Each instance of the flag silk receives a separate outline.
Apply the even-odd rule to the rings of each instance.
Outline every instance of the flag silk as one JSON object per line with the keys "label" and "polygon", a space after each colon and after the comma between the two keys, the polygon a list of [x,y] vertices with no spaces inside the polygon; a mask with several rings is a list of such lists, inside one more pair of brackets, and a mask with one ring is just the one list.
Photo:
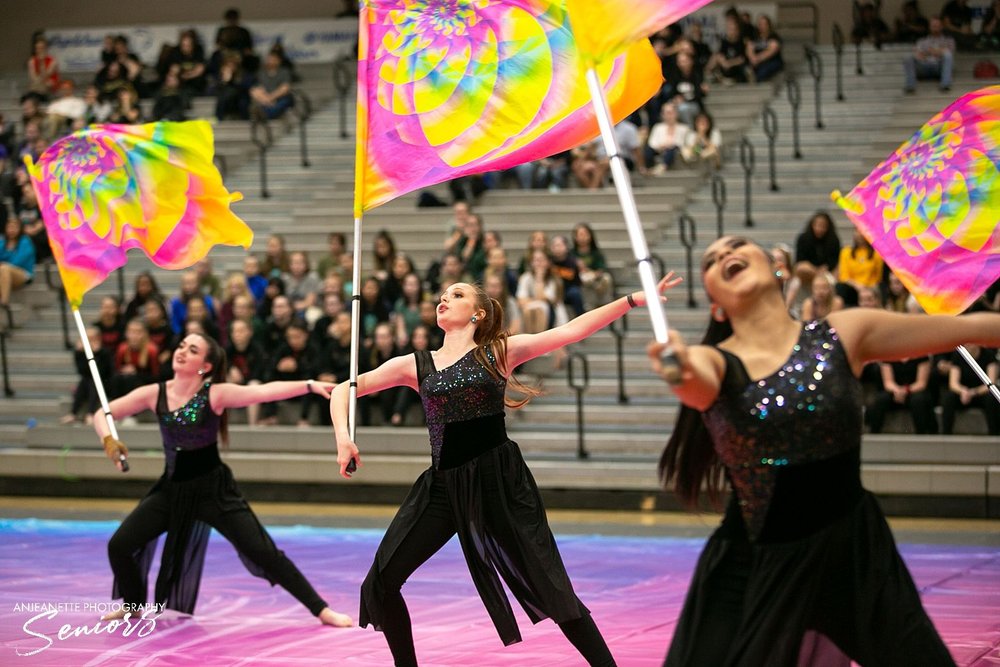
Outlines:
{"label": "flag silk", "polygon": [[[596,137],[599,131],[563,0],[365,0],[360,9],[355,217],[404,193],[465,175],[508,168],[565,151]],[[648,42],[636,43],[627,52],[598,68],[615,122],[626,117],[659,90],[662,80],[660,63]]]}
{"label": "flag silk", "polygon": [[128,248],[141,248],[156,265],[168,269],[183,269],[204,258],[214,244],[239,245],[249,249],[253,239],[252,230],[230,210],[230,204],[241,199],[241,194],[228,192],[213,161],[214,149],[212,129],[208,121],[192,121],[180,123],[162,122],[139,125],[94,125],[54,142],[34,163],[29,156],[25,160],[69,302],[78,308],[85,292],[100,284],[110,272],[126,264]]}
{"label": "flag silk", "polygon": [[618,55],[633,43],[643,39],[708,4],[712,0],[565,0],[577,46],[582,58],[588,66],[604,62]]}
{"label": "flag silk", "polygon": [[929,314],[958,314],[966,309],[1000,278],[1000,86],[993,86],[965,95],[937,114],[845,196],[834,191],[833,198]]}

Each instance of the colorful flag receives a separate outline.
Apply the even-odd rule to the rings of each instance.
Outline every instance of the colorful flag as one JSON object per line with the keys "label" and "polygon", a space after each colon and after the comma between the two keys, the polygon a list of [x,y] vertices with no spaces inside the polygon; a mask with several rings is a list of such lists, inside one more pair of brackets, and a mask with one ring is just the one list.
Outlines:
{"label": "colorful flag", "polygon": [[[568,150],[597,136],[598,128],[563,0],[364,0],[360,12],[355,216],[402,194],[463,175],[503,169]],[[615,121],[624,118],[658,92],[662,79],[659,60],[648,43],[637,43],[624,55],[598,68]]]}
{"label": "colorful flag", "polygon": [[963,311],[1000,278],[1000,86],[992,86],[963,96],[935,116],[845,196],[835,191],[832,196],[929,314],[956,314]]}
{"label": "colorful flag", "polygon": [[712,0],[565,0],[578,50],[587,66],[604,62],[620,54],[631,44],[643,39],[708,4]]}
{"label": "colorful flag", "polygon": [[85,292],[100,284],[110,272],[126,264],[128,248],[141,248],[156,265],[169,269],[187,268],[204,257],[214,244],[240,245],[249,249],[254,235],[248,226],[230,210],[230,204],[241,199],[241,194],[228,192],[213,161],[214,147],[211,125],[204,120],[180,123],[162,122],[140,125],[94,125],[55,142],[33,163],[30,156],[25,159],[69,302],[78,308]]}

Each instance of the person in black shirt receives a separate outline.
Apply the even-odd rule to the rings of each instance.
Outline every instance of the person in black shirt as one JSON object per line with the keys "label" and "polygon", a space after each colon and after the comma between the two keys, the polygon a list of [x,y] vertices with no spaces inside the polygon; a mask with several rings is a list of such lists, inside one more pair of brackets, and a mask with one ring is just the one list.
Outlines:
{"label": "person in black shirt", "polygon": [[745,83],[747,79],[746,45],[741,32],[738,17],[733,15],[726,15],[725,32],[720,42],[719,50],[708,60],[705,71],[714,77],[716,81],[724,83]]}
{"label": "person in black shirt", "polygon": [[931,370],[931,360],[929,356],[880,364],[884,390],[875,397],[866,414],[871,433],[876,434],[882,432],[885,416],[889,411],[907,408],[912,416],[914,426],[918,434],[937,434],[938,428],[934,409],[934,400],[927,388]]}
{"label": "person in black shirt", "polygon": [[803,286],[811,286],[816,274],[825,271],[835,274],[839,259],[841,245],[831,217],[825,211],[819,211],[812,216],[804,230],[798,237],[796,242],[795,263],[795,273]]}
{"label": "person in black shirt", "polygon": [[[958,352],[953,354],[948,384],[948,391],[944,396],[942,402],[942,434],[953,434],[955,418],[957,412],[972,408],[979,408],[985,415],[989,435],[1000,435],[1000,405],[984,383]],[[965,346],[969,353],[986,372],[995,385],[1000,374],[1000,363],[997,359],[997,351],[972,344]]]}
{"label": "person in black shirt", "polygon": [[901,17],[895,20],[895,39],[898,42],[913,43],[929,34],[929,22],[919,11],[916,0],[909,0],[903,4]]}

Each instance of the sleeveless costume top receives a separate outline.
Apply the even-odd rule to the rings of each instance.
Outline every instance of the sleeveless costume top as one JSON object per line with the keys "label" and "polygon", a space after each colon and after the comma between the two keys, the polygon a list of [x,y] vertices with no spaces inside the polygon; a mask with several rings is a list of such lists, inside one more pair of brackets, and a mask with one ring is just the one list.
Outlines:
{"label": "sleeveless costume top", "polygon": [[[205,381],[201,388],[187,403],[175,410],[169,410],[165,383],[160,383],[156,412],[165,455],[167,475],[172,478],[179,474],[184,477],[190,477],[196,468],[204,470],[211,467],[211,463],[218,462],[217,441],[221,417],[212,410],[210,403],[211,381]],[[177,465],[178,453],[185,452],[183,469],[178,474]],[[187,454],[208,448],[215,450],[214,462],[207,460],[213,458],[209,451],[199,452],[193,457]],[[193,467],[190,463],[197,460]]]}
{"label": "sleeveless costume top", "polygon": [[862,431],[862,389],[852,370],[836,332],[825,321],[805,324],[791,354],[778,370],[756,381],[749,377],[739,357],[720,349],[726,360],[726,371],[718,399],[702,416],[735,493],[736,503],[749,539],[771,541],[800,536],[848,511],[860,496],[860,447]]}

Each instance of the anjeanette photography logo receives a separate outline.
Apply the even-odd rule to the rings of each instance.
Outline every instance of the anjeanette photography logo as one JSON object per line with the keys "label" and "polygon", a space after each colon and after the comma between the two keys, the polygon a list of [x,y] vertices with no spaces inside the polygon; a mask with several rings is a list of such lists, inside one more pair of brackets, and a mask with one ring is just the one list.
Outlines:
{"label": "anjeanette photography logo", "polygon": [[[118,635],[125,638],[139,638],[147,636],[155,630],[157,620],[165,610],[163,604],[131,604],[119,602],[73,602],[51,603],[19,602],[14,605],[13,611],[26,616],[22,629],[26,636],[34,638],[36,645],[23,647],[16,649],[17,656],[26,657],[38,654],[52,646],[56,641],[65,642],[84,636],[103,634],[108,635]],[[98,620],[91,622],[79,623],[79,616],[72,622],[64,622],[65,616],[71,614],[95,615]],[[108,620],[101,620],[105,615],[121,616]]]}

